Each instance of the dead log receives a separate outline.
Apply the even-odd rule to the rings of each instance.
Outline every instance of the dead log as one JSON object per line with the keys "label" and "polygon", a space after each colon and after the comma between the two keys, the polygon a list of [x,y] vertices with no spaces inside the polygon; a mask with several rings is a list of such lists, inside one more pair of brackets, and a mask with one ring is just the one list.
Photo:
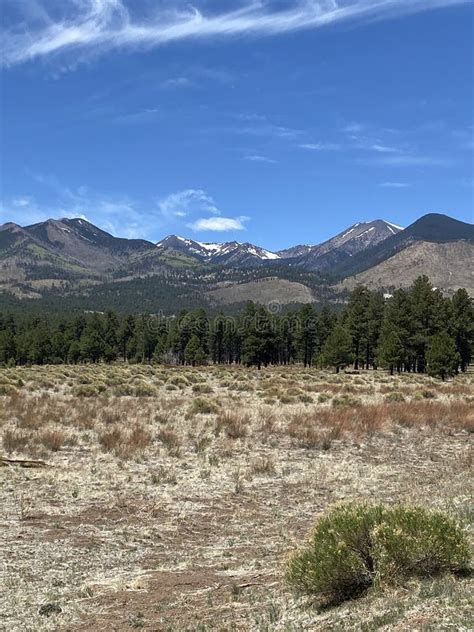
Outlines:
{"label": "dead log", "polygon": [[8,459],[4,457],[0,457],[0,467],[4,467],[15,466],[26,468],[37,468],[50,467],[46,462],[42,461],[34,460],[12,459]]}

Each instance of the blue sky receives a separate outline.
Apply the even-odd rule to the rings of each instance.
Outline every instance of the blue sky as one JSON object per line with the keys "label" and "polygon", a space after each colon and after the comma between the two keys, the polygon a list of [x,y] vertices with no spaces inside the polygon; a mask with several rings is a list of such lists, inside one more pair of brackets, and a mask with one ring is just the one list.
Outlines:
{"label": "blue sky", "polygon": [[194,5],[178,0],[0,0],[2,19],[0,220],[28,224],[51,217],[82,216],[116,235],[157,240],[172,232],[207,241],[238,239],[277,249],[297,243],[318,243],[355,222],[381,218],[406,226],[427,211],[446,213],[465,221],[473,222],[473,1],[465,0],[195,0]]}

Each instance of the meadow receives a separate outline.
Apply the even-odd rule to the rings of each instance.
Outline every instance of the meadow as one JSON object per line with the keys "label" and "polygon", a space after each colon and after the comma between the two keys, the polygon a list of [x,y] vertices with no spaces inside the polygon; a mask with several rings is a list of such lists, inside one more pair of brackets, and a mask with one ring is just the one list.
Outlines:
{"label": "meadow", "polygon": [[353,501],[414,504],[444,511],[462,520],[468,530],[472,522],[472,430],[474,426],[474,374],[463,374],[445,382],[413,373],[390,376],[384,370],[338,373],[295,366],[249,369],[235,366],[165,367],[158,365],[99,364],[0,368],[0,465],[0,543],[1,549],[0,628],[10,631],[73,630],[253,631],[346,630],[468,630],[473,616],[471,601],[472,579],[447,577],[411,581],[325,610],[291,591],[283,579],[285,559],[304,539],[317,518],[337,504]]}

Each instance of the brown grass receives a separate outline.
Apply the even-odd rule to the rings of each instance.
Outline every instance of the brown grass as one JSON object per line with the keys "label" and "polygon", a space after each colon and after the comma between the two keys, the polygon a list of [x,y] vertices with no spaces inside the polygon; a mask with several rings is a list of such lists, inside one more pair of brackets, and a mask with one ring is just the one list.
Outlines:
{"label": "brown grass", "polygon": [[241,439],[247,436],[248,432],[248,427],[250,423],[250,416],[229,411],[225,411],[216,418],[215,433],[217,436],[223,430],[228,438],[233,439]]}
{"label": "brown grass", "polygon": [[9,453],[16,452],[22,452],[29,442],[29,438],[27,434],[26,434],[17,430],[8,429],[3,432],[2,441],[3,448]]}
{"label": "brown grass", "polygon": [[45,430],[40,434],[39,439],[42,445],[49,450],[56,452],[60,450],[66,441],[66,437],[65,433],[59,430]]}

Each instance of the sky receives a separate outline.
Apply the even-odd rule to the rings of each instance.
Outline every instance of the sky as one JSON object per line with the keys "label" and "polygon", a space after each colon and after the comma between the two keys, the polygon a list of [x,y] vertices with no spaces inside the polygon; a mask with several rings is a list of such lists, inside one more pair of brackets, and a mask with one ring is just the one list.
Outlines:
{"label": "sky", "polygon": [[173,232],[202,241],[250,241],[274,251],[298,243],[319,243],[356,222],[382,218],[405,227],[427,212],[442,212],[467,222],[474,222],[473,30],[474,0],[193,0],[0,0],[0,135],[0,223],[13,221],[25,226],[52,217],[82,217],[118,236],[156,241]]}

